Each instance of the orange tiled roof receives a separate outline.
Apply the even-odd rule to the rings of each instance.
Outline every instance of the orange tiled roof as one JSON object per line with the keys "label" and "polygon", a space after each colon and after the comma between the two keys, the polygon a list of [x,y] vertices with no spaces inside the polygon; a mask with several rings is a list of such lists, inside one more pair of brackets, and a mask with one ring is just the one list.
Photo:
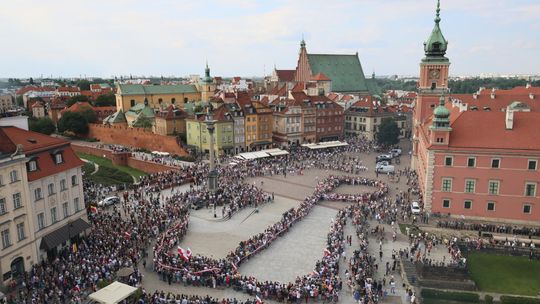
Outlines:
{"label": "orange tiled roof", "polygon": [[284,82],[293,82],[295,76],[296,70],[275,70],[279,81]]}
{"label": "orange tiled roof", "polygon": [[492,111],[466,111],[458,113],[452,112],[456,116],[451,124],[452,130],[450,134],[449,148],[488,149],[529,150],[540,151],[540,140],[533,140],[539,138],[538,133],[540,129],[540,112],[514,112],[513,128],[510,130],[506,130],[505,119],[506,112]]}
{"label": "orange tiled roof", "polygon": [[309,80],[316,81],[331,81],[331,79],[327,77],[324,73],[320,72],[315,75],[311,76],[311,79]]}

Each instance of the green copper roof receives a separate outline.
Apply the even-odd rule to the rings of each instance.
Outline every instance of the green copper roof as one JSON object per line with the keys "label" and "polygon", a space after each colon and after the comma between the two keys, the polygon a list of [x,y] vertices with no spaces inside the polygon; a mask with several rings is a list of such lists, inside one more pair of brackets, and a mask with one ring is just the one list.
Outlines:
{"label": "green copper roof", "polygon": [[198,93],[197,89],[195,85],[152,85],[130,84],[119,84],[118,87],[120,91],[121,95],[145,95],[168,94],[175,94],[194,93]]}
{"label": "green copper roof", "polygon": [[447,59],[443,56],[447,53],[446,52],[448,46],[448,42],[445,38],[440,28],[439,24],[441,20],[440,15],[440,0],[438,0],[437,5],[435,23],[434,27],[430,36],[424,44],[424,48],[426,56],[425,61],[428,61],[432,59],[443,59],[441,58]]}
{"label": "green copper roof", "polygon": [[213,81],[213,79],[210,75],[210,68],[208,67],[208,63],[206,63],[205,74],[205,76],[202,81],[205,83],[212,83]]}
{"label": "green copper roof", "polygon": [[441,95],[439,106],[435,108],[434,113],[433,125],[432,126],[436,128],[445,128],[449,127],[450,120],[449,122],[450,111],[445,107],[445,97]]}
{"label": "green copper roof", "polygon": [[364,92],[368,94],[369,90],[358,55],[311,54],[308,54],[308,59],[311,69],[312,75],[323,73],[332,80],[332,91],[345,93],[350,92]]}
{"label": "green copper roof", "polygon": [[366,79],[366,83],[369,90],[370,95],[375,96],[379,96],[379,97],[383,95],[382,90],[378,86],[374,78],[371,79]]}
{"label": "green copper roof", "polygon": [[130,116],[135,116],[140,117],[141,115],[147,117],[151,118],[155,116],[154,110],[149,106],[142,103],[138,103],[127,111],[125,115]]}
{"label": "green copper roof", "polygon": [[120,123],[127,122],[124,112],[123,112],[121,108],[119,111],[109,116],[105,119],[105,122],[112,123]]}

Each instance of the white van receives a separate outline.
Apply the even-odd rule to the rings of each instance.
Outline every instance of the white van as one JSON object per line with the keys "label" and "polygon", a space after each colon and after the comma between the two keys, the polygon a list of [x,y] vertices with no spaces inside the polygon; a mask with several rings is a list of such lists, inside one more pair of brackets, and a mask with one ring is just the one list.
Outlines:
{"label": "white van", "polygon": [[393,173],[395,171],[395,167],[392,165],[378,165],[375,170],[376,172],[381,173]]}
{"label": "white van", "polygon": [[415,201],[414,200],[411,204],[411,213],[416,215],[420,214],[421,210],[419,206],[419,203]]}

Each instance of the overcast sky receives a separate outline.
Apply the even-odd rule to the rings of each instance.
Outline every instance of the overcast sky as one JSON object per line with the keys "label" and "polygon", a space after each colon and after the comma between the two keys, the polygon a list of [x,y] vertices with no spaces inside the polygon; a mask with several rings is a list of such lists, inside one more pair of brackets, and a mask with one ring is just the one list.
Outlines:
{"label": "overcast sky", "polygon": [[[271,0],[267,1],[233,0],[169,0],[31,0],[0,0],[0,77],[78,76],[82,75],[108,77],[115,75],[176,75],[203,74],[206,59],[212,70],[212,75],[231,76],[260,76],[271,71],[274,65],[282,69],[293,69],[296,65],[300,41],[303,33],[309,53],[358,53],[365,73],[412,75],[418,74],[418,64],[423,54],[423,43],[432,31],[436,0]],[[452,62],[451,75],[474,75],[482,73],[540,73],[540,0],[441,0],[441,28],[449,43],[448,56]]]}

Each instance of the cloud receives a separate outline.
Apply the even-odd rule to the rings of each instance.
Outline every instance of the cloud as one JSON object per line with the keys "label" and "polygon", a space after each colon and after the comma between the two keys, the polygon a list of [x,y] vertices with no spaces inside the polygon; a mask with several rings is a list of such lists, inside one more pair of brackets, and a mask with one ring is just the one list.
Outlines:
{"label": "cloud", "polygon": [[[432,29],[436,2],[432,0],[290,0],[261,1],[241,0],[212,0],[189,1],[159,0],[152,1],[132,0],[110,0],[80,1],[54,0],[46,1],[30,0],[26,1],[6,1],[0,11],[0,39],[8,42],[9,47],[0,48],[0,58],[3,58],[2,76],[20,77],[45,73],[65,76],[95,73],[98,77],[123,74],[184,75],[203,72],[204,61],[209,60],[214,75],[261,75],[265,65],[267,73],[274,63],[281,68],[295,68],[300,40],[303,33],[310,53],[358,53],[366,70],[376,70],[378,74],[416,74],[418,63],[423,55],[422,44]],[[500,65],[502,73],[510,66],[521,67],[524,72],[540,70],[540,63],[533,54],[540,50],[535,29],[540,28],[536,17],[540,11],[540,5],[532,0],[447,0],[442,2],[442,29],[450,44],[449,55],[452,62],[459,60],[468,64],[454,64],[452,73],[479,73],[493,66],[503,54],[508,62]],[[512,52],[519,52],[521,56],[510,56]],[[482,56],[482,60],[474,60],[474,56]]]}

